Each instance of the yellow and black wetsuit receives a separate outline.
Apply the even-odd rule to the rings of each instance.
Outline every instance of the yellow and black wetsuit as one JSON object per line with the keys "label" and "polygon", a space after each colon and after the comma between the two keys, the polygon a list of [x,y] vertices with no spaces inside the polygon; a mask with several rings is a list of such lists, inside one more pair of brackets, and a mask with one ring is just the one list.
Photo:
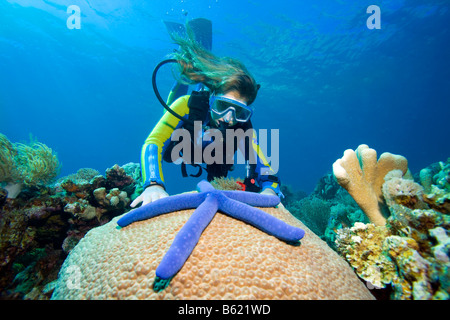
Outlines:
{"label": "yellow and black wetsuit", "polygon": [[[185,128],[185,122],[179,119],[167,112],[165,112],[146,140],[142,148],[141,155],[141,165],[144,184],[144,188],[155,182],[165,188],[164,176],[162,169],[162,161],[168,157],[164,156],[172,142],[171,137],[175,129]],[[279,195],[281,195],[278,179],[273,179],[275,175],[258,144],[255,130],[253,130],[253,137],[251,142],[251,146],[244,150],[254,152],[254,159],[256,159],[256,165],[251,166],[251,173],[250,173],[262,190],[268,188],[272,189]],[[184,95],[175,100],[169,107],[182,117],[191,119],[190,112],[195,113],[193,111],[191,95]],[[209,107],[207,103],[201,108],[206,109],[204,114],[207,115],[206,119],[197,119],[207,124],[211,120],[208,111]],[[252,128],[251,122],[247,121],[244,126],[241,126],[244,131]],[[208,181],[213,179],[215,174],[208,174]],[[192,96],[197,92],[193,91]],[[238,144],[243,142],[238,140]],[[226,173],[221,175],[226,176]]]}

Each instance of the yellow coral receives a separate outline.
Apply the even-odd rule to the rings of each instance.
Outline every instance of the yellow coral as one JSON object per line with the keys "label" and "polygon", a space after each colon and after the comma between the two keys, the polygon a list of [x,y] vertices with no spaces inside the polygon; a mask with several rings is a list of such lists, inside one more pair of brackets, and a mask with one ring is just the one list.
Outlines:
{"label": "yellow coral", "polygon": [[346,150],[342,158],[335,161],[333,165],[333,172],[339,184],[346,189],[368,217],[373,224],[378,225],[385,225],[386,221],[381,212],[379,204],[383,202],[381,188],[384,182],[384,178],[387,173],[395,169],[400,169],[405,175],[408,166],[406,158],[386,152],[382,154],[377,163],[377,154],[375,150],[370,148],[366,145],[362,144],[354,151],[350,149]]}
{"label": "yellow coral", "polygon": [[397,278],[393,280],[393,285],[402,288],[396,290],[395,299],[404,299],[427,300],[432,299],[432,293],[431,280],[429,276],[431,263],[422,257],[418,251],[419,247],[418,243],[412,238],[396,236],[388,236],[383,244],[383,249],[387,251],[389,255],[400,270],[400,275],[404,280]]}
{"label": "yellow coral", "polygon": [[393,280],[396,276],[396,269],[394,264],[383,254],[383,250],[381,245],[390,234],[386,227],[382,226],[376,226],[372,224],[357,223],[351,228],[345,228],[338,231],[336,241],[337,249],[346,259],[355,270],[360,277],[369,282],[374,286],[378,288],[383,288]]}

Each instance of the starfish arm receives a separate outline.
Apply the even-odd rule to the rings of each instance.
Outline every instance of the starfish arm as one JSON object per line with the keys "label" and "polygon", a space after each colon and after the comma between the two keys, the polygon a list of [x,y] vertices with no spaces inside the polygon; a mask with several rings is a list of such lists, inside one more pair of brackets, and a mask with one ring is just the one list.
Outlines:
{"label": "starfish arm", "polygon": [[210,223],[217,211],[218,207],[218,201],[214,195],[208,195],[205,200],[194,212],[187,222],[180,230],[176,236],[171,246],[163,258],[156,270],[156,276],[161,279],[169,279],[175,275],[180,270],[198,242],[201,235],[204,230]]}
{"label": "starfish arm", "polygon": [[280,203],[280,198],[275,195],[269,195],[261,194],[253,192],[241,191],[222,191],[222,194],[231,199],[248,204],[248,205],[260,207],[274,207]]}
{"label": "starfish arm", "polygon": [[218,195],[219,205],[219,210],[235,218],[243,221],[267,233],[276,237],[281,240],[289,242],[295,242],[300,240],[305,234],[304,230],[294,227],[275,217],[261,210],[228,198],[223,195]]}
{"label": "starfish arm", "polygon": [[181,194],[159,199],[146,205],[140,207],[129,212],[119,219],[117,222],[120,227],[124,227],[134,222],[149,219],[165,213],[177,211],[185,209],[190,209],[198,207],[204,200],[206,196],[206,193],[189,193],[185,194]]}
{"label": "starfish arm", "polygon": [[204,180],[201,180],[197,185],[197,190],[200,192],[207,192],[216,191],[216,190],[208,181]]}

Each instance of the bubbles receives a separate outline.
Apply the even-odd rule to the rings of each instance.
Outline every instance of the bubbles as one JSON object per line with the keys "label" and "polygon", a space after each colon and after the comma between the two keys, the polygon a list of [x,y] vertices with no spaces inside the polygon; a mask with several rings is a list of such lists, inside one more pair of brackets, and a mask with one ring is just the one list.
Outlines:
{"label": "bubbles", "polygon": [[[181,9],[171,8],[170,10],[166,11],[166,15],[169,15],[176,14],[176,15],[181,12],[181,15],[186,16],[187,16],[189,12],[186,9],[182,8]],[[183,3],[183,1],[180,2]]]}

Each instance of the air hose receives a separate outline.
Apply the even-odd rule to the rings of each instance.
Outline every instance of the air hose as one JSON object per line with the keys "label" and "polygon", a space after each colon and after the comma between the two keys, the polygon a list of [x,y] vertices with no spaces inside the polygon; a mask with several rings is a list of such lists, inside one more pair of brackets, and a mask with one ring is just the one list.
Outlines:
{"label": "air hose", "polygon": [[193,125],[194,125],[193,121],[189,119],[185,118],[184,118],[171,109],[164,100],[161,96],[158,90],[156,83],[156,77],[157,73],[161,66],[162,66],[168,63],[177,63],[177,59],[167,59],[162,61],[161,61],[155,68],[152,75],[152,83],[153,89],[158,100],[165,109],[171,114],[184,122],[187,122]]}

